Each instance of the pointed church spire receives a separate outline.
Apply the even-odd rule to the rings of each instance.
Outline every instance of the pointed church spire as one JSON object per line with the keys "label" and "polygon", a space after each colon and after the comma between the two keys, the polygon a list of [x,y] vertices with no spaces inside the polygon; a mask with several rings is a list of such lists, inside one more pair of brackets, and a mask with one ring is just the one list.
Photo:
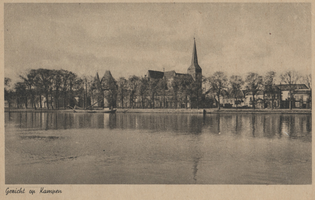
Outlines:
{"label": "pointed church spire", "polygon": [[196,46],[195,37],[194,38],[194,43],[192,56],[191,65],[198,65],[198,61],[197,54]]}
{"label": "pointed church spire", "polygon": [[202,75],[202,70],[198,63],[197,53],[196,46],[195,37],[194,39],[194,44],[193,48],[191,64],[189,68],[187,69],[187,73],[191,75],[195,80],[200,78]]}

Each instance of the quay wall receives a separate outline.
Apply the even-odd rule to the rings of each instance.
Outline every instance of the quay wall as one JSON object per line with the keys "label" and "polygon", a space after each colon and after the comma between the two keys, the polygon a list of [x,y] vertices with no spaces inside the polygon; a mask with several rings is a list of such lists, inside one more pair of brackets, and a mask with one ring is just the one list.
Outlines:
{"label": "quay wall", "polygon": [[[232,114],[242,113],[247,114],[245,113],[252,114],[250,113],[272,114],[311,114],[311,109],[291,109],[293,110],[287,109],[245,109],[221,108],[219,111],[217,108],[205,109],[151,109],[132,109],[128,108],[124,109],[120,108],[117,108],[117,113],[163,113],[194,114],[204,114],[202,113],[209,114],[229,114],[234,113]],[[12,109],[5,108],[5,112],[73,112],[73,110],[71,109],[62,110],[64,109],[57,110],[39,109],[16,109],[10,108]]]}
{"label": "quay wall", "polygon": [[214,109],[117,109],[118,114],[119,113],[172,113],[203,114],[205,110],[206,115],[207,114],[213,114],[218,113],[222,114],[239,113],[251,113],[278,114],[311,114],[311,110],[309,109],[295,109],[291,110],[287,109],[272,109],[274,110],[268,109],[222,109],[218,110],[217,108]]}

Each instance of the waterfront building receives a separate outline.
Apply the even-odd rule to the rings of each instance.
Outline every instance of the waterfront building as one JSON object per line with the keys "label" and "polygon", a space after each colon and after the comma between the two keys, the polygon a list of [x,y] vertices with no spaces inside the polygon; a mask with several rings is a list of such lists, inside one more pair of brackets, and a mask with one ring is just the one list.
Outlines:
{"label": "waterfront building", "polygon": [[311,89],[309,88],[304,84],[281,84],[279,85],[275,85],[280,89],[281,93],[281,99],[280,97],[281,104],[281,108],[289,108],[290,100],[290,91],[292,94],[292,108],[311,108]]}
{"label": "waterfront building", "polygon": [[110,71],[107,70],[104,74],[102,78],[100,80],[98,73],[96,73],[96,75],[92,84],[92,88],[91,105],[98,107],[116,107],[117,86],[116,81],[113,77]]}
{"label": "waterfront building", "polygon": [[[161,91],[154,98],[150,97],[149,98],[151,102],[154,101],[154,107],[181,108],[196,108],[200,106],[201,93],[202,85],[202,69],[199,65],[198,60],[196,44],[195,37],[193,47],[191,63],[187,70],[187,73],[178,73],[173,70],[171,71],[164,71],[148,70],[146,77],[147,77],[148,81],[165,81],[166,85],[165,91]],[[181,90],[184,86],[187,91],[185,95]],[[175,96],[178,95],[178,97]]]}
{"label": "waterfront building", "polygon": [[246,91],[242,91],[245,93],[243,106],[248,107],[253,107],[254,102],[255,104],[255,108],[261,109],[264,108],[264,91],[261,90],[259,91],[254,95],[254,99],[252,93],[253,92]]}
{"label": "waterfront building", "polygon": [[273,109],[274,108],[280,108],[281,104],[281,91],[278,86],[273,85],[269,90],[270,91],[264,91],[264,100],[265,108]]}
{"label": "waterfront building", "polygon": [[235,95],[232,95],[229,91],[226,95],[222,96],[221,94],[220,98],[220,102],[222,107],[227,108],[232,108],[241,107],[245,105],[244,103],[245,97],[244,92],[242,90],[238,90]]}
{"label": "waterfront building", "polygon": [[[274,85],[270,91],[264,90],[258,91],[255,97],[255,103],[256,108],[270,108],[268,109],[274,108],[278,109],[279,108],[289,108],[290,100],[290,91],[292,94],[292,108],[311,108],[311,90],[304,84],[281,84],[279,85]],[[244,106],[249,107],[253,107],[253,100],[251,92],[244,91],[245,95],[244,100]]]}

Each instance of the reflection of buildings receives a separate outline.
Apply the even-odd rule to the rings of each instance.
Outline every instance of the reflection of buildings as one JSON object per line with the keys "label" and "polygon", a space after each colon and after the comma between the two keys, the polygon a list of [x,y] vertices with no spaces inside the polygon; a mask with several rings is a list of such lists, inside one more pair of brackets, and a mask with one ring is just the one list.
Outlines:
{"label": "reflection of buildings", "polygon": [[292,115],[270,114],[223,114],[219,115],[215,114],[216,115],[207,115],[205,121],[204,126],[204,130],[208,130],[211,134],[242,134],[247,136],[262,137],[273,137],[277,136],[279,137],[286,133],[290,136],[293,136],[294,134],[301,135],[305,135],[311,133],[311,115]]}
{"label": "reflection of buildings", "polygon": [[5,112],[5,121],[6,127],[10,128],[13,124],[16,128],[44,130],[55,129],[99,128],[112,129],[118,128],[123,129],[149,130],[166,132],[178,134],[185,134],[197,137],[203,134],[233,134],[260,137],[271,137],[285,135],[292,137],[297,137],[310,135],[312,128],[312,115],[292,115],[270,114],[213,114],[207,115],[205,119],[200,115],[170,115],[158,114],[154,115],[148,114],[89,114],[60,113],[50,112],[46,113],[24,112]]}
{"label": "reflection of buildings", "polygon": [[220,114],[215,114],[217,115],[210,115],[206,117],[206,122],[205,124],[209,126],[210,132],[213,133],[219,134],[221,131],[221,127],[220,120],[221,122]]}
{"label": "reflection of buildings", "polygon": [[201,120],[200,116],[194,115],[188,115],[187,120],[187,122],[189,133],[197,134],[201,134],[203,125],[203,121]]}
{"label": "reflection of buildings", "polygon": [[198,166],[199,163],[201,158],[202,158],[201,152],[194,154],[193,159],[193,179],[196,183],[197,182],[197,178]]}
{"label": "reflection of buildings", "polygon": [[191,139],[189,141],[189,151],[190,151],[189,155],[191,156],[192,164],[192,171],[193,177],[192,177],[195,183],[197,183],[198,176],[197,175],[199,169],[198,167],[200,164],[200,160],[203,158],[204,154],[202,147],[203,142],[200,135],[199,134],[197,135],[190,135]]}
{"label": "reflection of buildings", "polygon": [[260,123],[262,124],[262,133],[264,137],[272,137],[276,135],[282,136],[281,135],[281,131],[280,127],[281,117],[283,117],[278,115],[274,116],[272,115],[270,116],[262,115],[262,118]]}
{"label": "reflection of buildings", "polygon": [[235,120],[232,120],[232,126],[235,127],[235,133],[239,133],[237,132],[240,131],[242,128],[242,122],[239,118],[241,117],[238,115],[236,115],[234,116]]}
{"label": "reflection of buildings", "polygon": [[156,114],[158,115],[144,114],[134,114],[122,115],[116,114],[116,124],[117,128],[128,129],[142,129],[162,131],[168,131],[175,132],[186,133],[201,134],[203,125],[203,120],[202,116],[194,115],[162,115]]}
{"label": "reflection of buildings", "polygon": [[53,129],[66,129],[89,128],[116,128],[116,118],[114,114],[106,114],[108,113],[103,114],[99,113],[100,114],[83,114],[65,113],[43,112],[8,112],[9,119],[6,119],[6,123],[13,121],[18,124],[20,128],[48,130]]}

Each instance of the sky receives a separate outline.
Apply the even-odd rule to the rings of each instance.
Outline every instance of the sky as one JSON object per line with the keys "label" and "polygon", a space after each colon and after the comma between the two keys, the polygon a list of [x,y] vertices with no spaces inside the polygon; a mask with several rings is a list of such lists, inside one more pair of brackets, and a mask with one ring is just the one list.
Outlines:
{"label": "sky", "polygon": [[20,74],[26,74],[28,70],[40,68],[69,70],[79,75],[95,75],[97,71],[102,76],[106,70],[110,70],[114,78],[127,77],[132,75],[143,76],[150,70],[168,71],[173,70],[180,73],[186,73],[191,61],[194,36],[196,41],[199,64],[203,71],[203,75],[207,77],[218,71],[222,71],[229,75],[244,75],[249,72],[255,72],[262,75],[271,70],[275,71],[279,74],[289,70],[296,70],[303,74],[311,73],[311,3],[305,3],[202,3],[122,3],[56,4],[38,3],[16,4],[4,4],[4,58],[5,76],[17,81]]}

